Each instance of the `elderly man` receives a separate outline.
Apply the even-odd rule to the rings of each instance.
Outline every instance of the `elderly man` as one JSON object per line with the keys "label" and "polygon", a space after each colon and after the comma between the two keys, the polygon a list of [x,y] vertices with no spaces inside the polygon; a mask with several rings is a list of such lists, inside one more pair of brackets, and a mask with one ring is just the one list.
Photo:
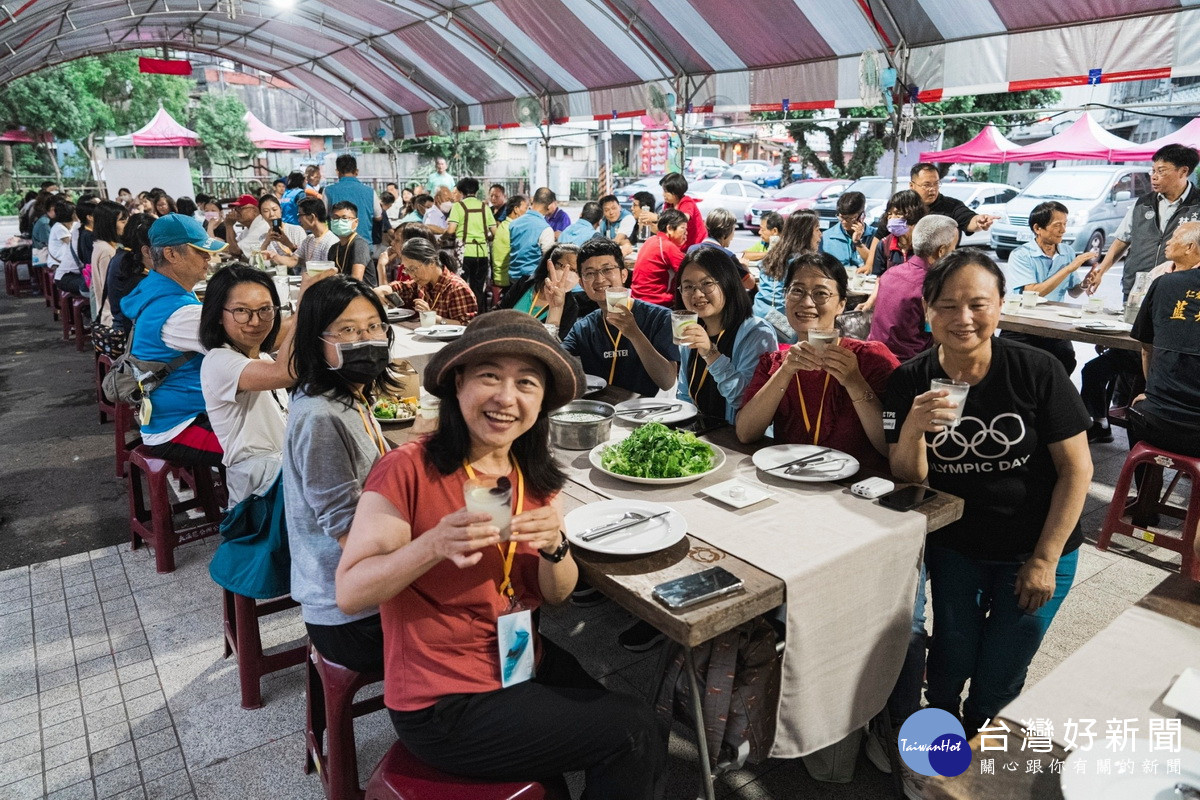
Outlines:
{"label": "elderly man", "polygon": [[624,210],[621,206],[618,198],[612,194],[602,196],[599,200],[603,216],[599,230],[604,237],[616,241],[626,255],[633,251],[631,239],[636,223],[634,215]]}
{"label": "elderly man", "polygon": [[488,196],[488,203],[497,224],[503,221],[506,217],[506,207],[508,202],[508,198],[504,185],[498,183],[494,183],[489,187]]}
{"label": "elderly man", "polygon": [[447,160],[442,157],[438,157],[435,162],[435,172],[426,180],[426,189],[428,193],[436,196],[437,189],[444,188],[450,190],[454,190],[456,183],[455,178],[447,171],[448,165]]}
{"label": "elderly man", "polygon": [[933,214],[924,216],[914,227],[912,233],[913,255],[900,264],[889,269],[879,278],[875,307],[868,339],[884,343],[902,363],[930,347],[931,336],[926,327],[923,293],[923,285],[927,272],[956,247],[959,230],[955,220],[946,216]]}
{"label": "elderly man", "polygon": [[[919,195],[926,208],[927,213],[947,216],[953,219],[963,234],[972,233],[982,230],[988,230],[997,218],[987,215],[977,214],[961,201],[955,198],[940,194],[940,177],[937,167],[931,163],[919,162],[910,169],[910,189]],[[885,218],[876,232],[876,237],[881,240],[888,236]]]}
{"label": "elderly man", "polygon": [[120,303],[120,311],[134,322],[128,353],[137,359],[176,365],[166,379],[148,395],[139,413],[142,441],[154,456],[182,465],[215,467],[221,465],[222,449],[207,417],[200,379],[201,355],[206,351],[199,339],[199,326],[202,304],[193,291],[194,285],[206,277],[211,254],[226,248],[225,244],[209,236],[194,218],[177,214],[168,214],[155,221],[148,231],[153,269]]}
{"label": "elderly man", "polygon": [[1200,161],[1200,156],[1195,149],[1174,143],[1159,149],[1152,158],[1151,192],[1139,198],[1129,210],[1115,233],[1114,240],[1104,258],[1086,277],[1083,284],[1089,295],[1095,292],[1105,274],[1127,250],[1122,279],[1123,296],[1127,296],[1133,287],[1137,273],[1151,270],[1163,260],[1165,244],[1181,221],[1200,215],[1200,191],[1188,181]]}
{"label": "elderly man", "polygon": [[[1084,290],[1077,272],[1096,257],[1089,251],[1077,255],[1072,246],[1062,241],[1067,227],[1068,211],[1066,206],[1056,201],[1046,201],[1036,206],[1030,213],[1029,224],[1035,238],[1015,249],[1010,256],[1006,269],[1009,291],[1019,294],[1025,291],[1035,291],[1052,301],[1063,301],[1067,295],[1078,297]],[[1077,364],[1073,344],[1068,340],[1002,330],[1000,335],[1045,350],[1058,358],[1070,375]]]}
{"label": "elderly man", "polygon": [[[225,240],[231,255],[248,257],[251,252],[261,249],[263,241],[270,229],[270,224],[260,215],[257,198],[249,194],[244,194],[230,205],[224,221]],[[240,229],[240,234],[235,228],[235,223]]]}

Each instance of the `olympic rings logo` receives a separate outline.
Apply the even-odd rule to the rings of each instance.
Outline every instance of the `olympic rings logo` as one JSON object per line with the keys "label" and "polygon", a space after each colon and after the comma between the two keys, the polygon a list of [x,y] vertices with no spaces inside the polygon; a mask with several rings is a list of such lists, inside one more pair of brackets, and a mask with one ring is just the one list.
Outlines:
{"label": "olympic rings logo", "polygon": [[1017,414],[1009,412],[995,416],[988,426],[979,418],[965,415],[956,427],[947,428],[933,436],[930,445],[938,459],[947,462],[959,461],[969,454],[979,459],[1000,459],[1007,455],[1013,447],[1024,439],[1026,431],[1023,419]]}

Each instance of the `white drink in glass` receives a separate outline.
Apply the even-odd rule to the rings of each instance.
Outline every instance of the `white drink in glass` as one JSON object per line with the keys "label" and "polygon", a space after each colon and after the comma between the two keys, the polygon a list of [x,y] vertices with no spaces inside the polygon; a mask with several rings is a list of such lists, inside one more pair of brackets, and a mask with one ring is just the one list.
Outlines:
{"label": "white drink in glass", "polygon": [[1039,293],[1035,291],[1024,291],[1021,295],[1021,307],[1029,309],[1036,307]]}
{"label": "white drink in glass", "polygon": [[935,378],[931,382],[930,391],[947,390],[949,393],[946,399],[956,403],[956,407],[949,409],[940,409],[944,413],[951,413],[955,416],[951,419],[940,418],[939,422],[948,428],[954,428],[961,420],[970,385],[965,382],[948,379]]}
{"label": "white drink in glass", "polygon": [[835,343],[838,337],[835,329],[810,329],[807,333],[807,340],[814,348],[819,353],[823,353],[828,346]]}
{"label": "white drink in glass", "polygon": [[698,323],[698,316],[695,312],[677,311],[672,311],[672,324],[673,340],[674,344],[679,345],[684,343],[683,337],[685,329],[690,325]]}
{"label": "white drink in glass", "polygon": [[512,486],[507,477],[496,478],[486,477],[467,480],[464,486],[464,498],[467,511],[471,513],[484,513],[492,515],[492,524],[499,528],[501,539],[507,541],[511,533],[512,505]]}
{"label": "white drink in glass", "polygon": [[632,309],[632,301],[630,289],[621,287],[607,289],[605,293],[607,311],[612,312],[620,308]]}
{"label": "white drink in glass", "polygon": [[431,328],[437,325],[438,315],[436,311],[423,311],[419,313],[420,327],[425,328]]}

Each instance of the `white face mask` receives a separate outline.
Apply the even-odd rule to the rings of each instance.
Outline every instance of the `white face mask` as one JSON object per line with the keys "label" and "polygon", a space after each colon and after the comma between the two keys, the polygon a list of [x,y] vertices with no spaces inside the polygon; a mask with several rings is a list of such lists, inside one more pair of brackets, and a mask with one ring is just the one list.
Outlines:
{"label": "white face mask", "polygon": [[446,214],[450,213],[454,203],[448,201],[443,203],[438,206],[442,213]]}

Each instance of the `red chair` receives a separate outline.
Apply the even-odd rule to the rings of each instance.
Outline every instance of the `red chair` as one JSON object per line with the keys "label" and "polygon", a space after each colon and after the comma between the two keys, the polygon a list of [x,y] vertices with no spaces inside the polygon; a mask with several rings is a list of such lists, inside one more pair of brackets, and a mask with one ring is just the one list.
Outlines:
{"label": "red chair", "polygon": [[383,680],[383,672],[361,673],[325,659],[310,644],[306,664],[306,756],[304,771],[306,775],[316,768],[328,800],[362,800],[363,792],[358,783],[357,751],[354,736],[353,719],[385,708],[381,694],[355,702],[354,697],[360,689]]}
{"label": "red chair", "polygon": [[[219,492],[211,470],[202,468],[187,468],[150,455],[144,446],[139,445],[130,452],[126,463],[130,512],[131,547],[136,550],[144,542],[154,549],[157,572],[171,573],[175,567],[173,551],[178,545],[216,534],[221,520]],[[168,474],[174,474],[194,490],[194,499],[171,503],[167,478]],[[203,521],[177,528],[173,516],[194,508],[201,508],[205,512]]]}
{"label": "red chair", "polygon": [[47,266],[38,266],[41,292],[46,306],[52,309],[54,319],[58,320],[58,315],[56,303],[56,291],[53,280],[53,271]]}
{"label": "red chair", "polygon": [[95,365],[95,385],[99,414],[99,424],[104,424],[118,415],[116,404],[111,403],[105,398],[102,387],[104,377],[112,369],[112,358],[97,351]]}
{"label": "red chair", "polygon": [[[1181,574],[1193,581],[1200,581],[1200,561],[1195,550],[1195,541],[1200,518],[1200,459],[1176,454],[1139,442],[1129,453],[1117,482],[1107,516],[1100,530],[1097,545],[1099,550],[1107,550],[1115,532],[1182,554]],[[1152,531],[1126,521],[1126,515],[1136,511],[1140,515],[1156,514],[1184,520],[1180,534]],[[1186,509],[1166,503],[1179,481],[1185,475],[1191,483],[1189,500]],[[1146,467],[1138,500],[1128,504],[1128,495],[1136,467]],[[1169,468],[1177,472],[1164,493],[1160,494],[1162,471]]]}
{"label": "red chair", "polygon": [[72,304],[73,294],[56,289],[57,309],[55,319],[60,320],[62,325],[62,337],[64,341],[70,341],[72,333],[71,329],[72,315]]}
{"label": "red chair", "polygon": [[261,679],[264,675],[303,663],[306,658],[307,648],[305,644],[267,655],[263,651],[258,620],[262,617],[300,606],[290,595],[261,602],[223,588],[224,633],[225,637],[224,658],[236,652],[243,708],[249,710],[262,708]]}
{"label": "red chair", "polygon": [[[9,295],[20,297],[27,287],[31,294],[35,291],[35,274],[30,262],[6,261],[4,266],[6,290]],[[20,278],[20,269],[23,265],[28,271],[28,276],[25,280]]]}
{"label": "red chair", "polygon": [[571,800],[561,776],[554,780],[543,782],[515,782],[493,783],[452,776],[439,772],[416,758],[398,742],[391,747],[374,771],[366,787],[365,800]]}
{"label": "red chair", "polygon": [[[116,476],[121,479],[126,473],[126,465],[133,450],[141,445],[140,429],[135,420],[133,407],[118,402],[115,406],[115,456]],[[131,431],[134,435],[131,440],[130,436]]]}
{"label": "red chair", "polygon": [[71,306],[71,314],[72,326],[78,352],[82,352],[90,346],[90,325],[85,325],[85,320],[90,321],[90,305],[88,299],[80,297],[72,297]]}

